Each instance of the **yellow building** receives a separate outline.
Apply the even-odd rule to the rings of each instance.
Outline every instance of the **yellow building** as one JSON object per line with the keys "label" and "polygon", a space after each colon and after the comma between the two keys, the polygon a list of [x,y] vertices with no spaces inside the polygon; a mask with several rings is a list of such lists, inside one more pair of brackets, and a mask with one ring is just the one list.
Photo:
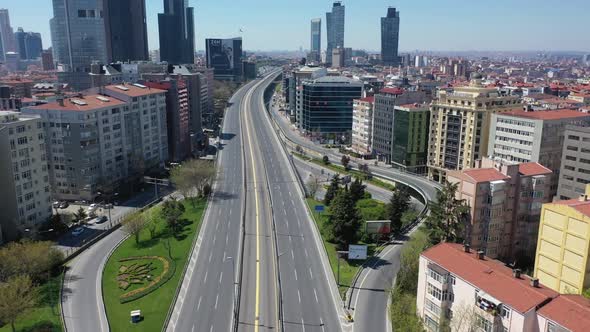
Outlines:
{"label": "yellow building", "polygon": [[445,181],[447,170],[460,170],[474,167],[476,160],[488,155],[488,140],[492,113],[523,109],[519,96],[506,94],[493,87],[489,88],[482,86],[482,76],[477,73],[473,75],[469,86],[457,87],[452,91],[441,90],[431,106],[430,133],[430,146],[428,154],[428,175],[430,179],[441,183]]}
{"label": "yellow building", "polygon": [[577,199],[559,201],[552,203],[544,204],[542,208],[540,225],[535,262],[534,276],[538,278],[541,283],[561,293],[574,294],[579,294],[590,286],[590,185],[586,186],[586,194]]}

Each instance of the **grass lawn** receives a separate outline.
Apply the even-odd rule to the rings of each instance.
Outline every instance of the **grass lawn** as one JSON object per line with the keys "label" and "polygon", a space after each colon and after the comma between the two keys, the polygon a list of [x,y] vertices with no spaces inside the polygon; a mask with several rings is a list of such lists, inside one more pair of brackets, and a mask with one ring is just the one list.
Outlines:
{"label": "grass lawn", "polygon": [[[329,169],[336,172],[361,178],[361,179],[365,179],[365,174],[359,171],[355,170],[346,170],[343,166],[332,163],[326,164],[320,159],[315,158],[311,158],[298,153],[292,153],[297,157],[303,160],[309,161],[316,164]],[[392,190],[396,187],[394,184],[377,178],[373,176],[371,179],[363,180],[383,189]]]}
{"label": "grass lawn", "polygon": [[[187,262],[192,243],[200,227],[201,218],[206,206],[206,200],[195,200],[195,207],[188,201],[184,201],[185,211],[182,217],[185,221],[183,230],[177,238],[169,232],[165,220],[158,219],[155,238],[151,238],[148,230],[144,229],[140,235],[140,244],[136,245],[134,236],[130,237],[121,244],[109,259],[105,267],[102,282],[104,299],[111,331],[161,331],[166,316],[175,294],[178,285],[181,281],[184,267]],[[169,240],[171,254],[175,264],[175,272],[171,279],[149,294],[136,300],[121,304],[119,296],[139,286],[132,286],[125,291],[119,289],[116,278],[121,265],[129,265],[129,262],[121,263],[119,259],[135,256],[155,256],[168,257],[168,250],[166,246]],[[130,314],[131,310],[141,310],[144,320],[138,324],[130,324]],[[159,263],[155,265],[154,275],[158,275],[163,268]],[[160,206],[155,206],[155,213],[160,211]],[[146,261],[137,261],[142,264]]]}
{"label": "grass lawn", "polygon": [[[61,272],[58,276],[53,277],[46,283],[40,285],[40,301],[38,307],[32,310],[18,319],[15,325],[17,332],[30,332],[39,331],[48,332],[63,331],[60,315],[61,310],[60,307],[59,294],[61,286],[63,275]],[[0,328],[0,332],[6,332],[11,331],[10,323]]]}
{"label": "grass lawn", "polygon": [[[340,294],[343,298],[354,276],[359,268],[366,261],[362,260],[356,260],[348,261],[345,259],[340,259],[340,282],[338,286]],[[327,210],[321,213],[321,214],[314,211],[314,205],[323,205],[323,203],[311,198],[306,198],[307,204],[321,233],[323,229],[323,225],[328,221],[329,213]],[[338,281],[338,264],[336,244],[326,241],[324,236],[322,233],[322,240],[326,248],[331,267],[335,277]],[[368,257],[374,255],[377,248],[376,244],[368,244]]]}

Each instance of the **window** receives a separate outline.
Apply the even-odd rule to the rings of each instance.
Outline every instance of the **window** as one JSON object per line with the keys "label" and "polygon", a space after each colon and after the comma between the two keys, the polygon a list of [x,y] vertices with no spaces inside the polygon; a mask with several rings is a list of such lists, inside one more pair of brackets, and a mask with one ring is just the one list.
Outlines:
{"label": "window", "polygon": [[87,17],[86,12],[86,10],[78,10],[78,16],[79,18],[83,18]]}
{"label": "window", "polygon": [[441,309],[439,305],[435,304],[435,303],[428,299],[426,299],[425,302],[425,308],[438,317],[439,316],[440,316]]}
{"label": "window", "polygon": [[580,139],[580,137],[575,135],[568,135],[568,139],[573,140],[579,141]]}
{"label": "window", "polygon": [[549,321],[548,320],[547,327],[547,332],[565,332],[570,331],[562,327],[556,323]]}
{"label": "window", "polygon": [[511,311],[510,308],[506,307],[507,306],[502,305],[500,314],[501,316],[502,317],[506,319],[510,319],[510,315]]}
{"label": "window", "polygon": [[438,331],[439,327],[439,326],[438,322],[429,316],[427,315],[425,315],[425,324],[428,329],[432,331]]}
{"label": "window", "polygon": [[485,332],[491,332],[493,324],[485,318],[477,314],[476,313],[475,325]]}

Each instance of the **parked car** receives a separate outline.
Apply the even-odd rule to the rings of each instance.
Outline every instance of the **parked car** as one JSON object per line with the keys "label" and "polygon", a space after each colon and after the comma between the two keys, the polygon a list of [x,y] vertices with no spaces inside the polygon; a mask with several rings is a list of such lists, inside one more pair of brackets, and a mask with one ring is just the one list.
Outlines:
{"label": "parked car", "polygon": [[55,201],[55,203],[54,201],[52,205],[55,209],[59,208],[61,203],[59,201]]}
{"label": "parked car", "polygon": [[78,227],[76,228],[72,231],[72,235],[74,236],[78,236],[84,232],[84,228],[82,227]]}
{"label": "parked car", "polygon": [[96,219],[95,223],[97,224],[101,224],[107,221],[109,219],[105,216],[101,216],[97,218]]}
{"label": "parked car", "polygon": [[59,206],[60,209],[64,209],[68,207],[69,205],[69,203],[64,201],[60,203]]}

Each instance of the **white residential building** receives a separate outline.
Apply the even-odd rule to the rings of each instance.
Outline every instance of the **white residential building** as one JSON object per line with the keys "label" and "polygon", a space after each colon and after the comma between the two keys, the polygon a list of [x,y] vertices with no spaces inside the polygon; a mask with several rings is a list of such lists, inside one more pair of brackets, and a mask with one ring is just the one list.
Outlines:
{"label": "white residential building", "polygon": [[374,101],[374,97],[371,96],[353,101],[353,112],[352,135],[352,150],[362,156],[370,156],[372,152],[371,150],[373,125],[372,124]]}
{"label": "white residential building", "polygon": [[33,231],[38,226],[48,220],[52,213],[49,181],[45,148],[44,132],[40,117],[28,115],[10,111],[0,111],[0,163],[0,209],[2,213],[0,220],[0,243],[13,240],[24,234],[26,229]]}

